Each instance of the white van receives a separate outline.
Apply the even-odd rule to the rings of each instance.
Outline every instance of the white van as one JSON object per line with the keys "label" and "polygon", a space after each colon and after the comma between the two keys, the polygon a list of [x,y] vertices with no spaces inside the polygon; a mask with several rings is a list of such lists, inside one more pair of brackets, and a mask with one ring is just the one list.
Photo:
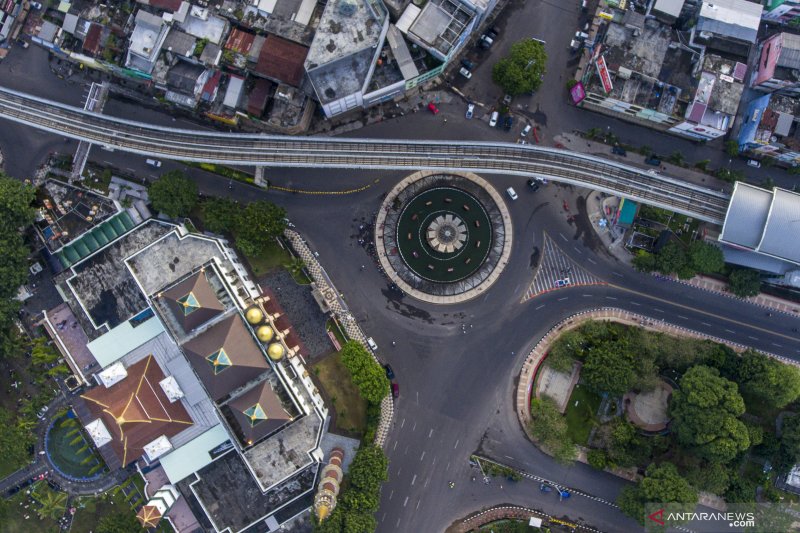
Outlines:
{"label": "white van", "polygon": [[513,200],[517,200],[518,198],[518,196],[513,187],[509,187],[506,191],[509,197]]}
{"label": "white van", "polygon": [[378,348],[378,347],[373,338],[369,337],[368,339],[367,337],[367,343],[369,347],[373,352],[377,352]]}
{"label": "white van", "polygon": [[149,159],[149,158],[145,160],[147,164],[156,168],[160,168],[162,166],[162,162],[159,160],[153,159]]}
{"label": "white van", "polygon": [[499,117],[499,113],[498,111],[494,111],[491,116],[490,119],[489,126],[492,127],[496,127]]}

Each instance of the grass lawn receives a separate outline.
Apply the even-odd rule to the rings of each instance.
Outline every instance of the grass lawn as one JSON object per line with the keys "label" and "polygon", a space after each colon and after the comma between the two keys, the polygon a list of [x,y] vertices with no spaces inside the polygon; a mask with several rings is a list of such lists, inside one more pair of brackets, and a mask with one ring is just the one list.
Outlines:
{"label": "grass lawn", "polygon": [[268,243],[264,252],[256,256],[246,256],[255,275],[260,276],[278,268],[283,268],[283,265],[290,262],[291,257],[287,251],[279,246],[274,240]]}
{"label": "grass lawn", "polygon": [[586,445],[590,434],[597,411],[601,402],[601,397],[593,392],[584,385],[577,384],[573,390],[572,394],[568,402],[565,414],[568,426],[568,433],[573,442],[579,445]]}
{"label": "grass lawn", "polygon": [[[54,533],[60,531],[55,521],[50,519],[40,520],[34,508],[37,504],[33,502],[30,496],[23,490],[18,493],[6,501],[7,513],[0,522],[0,533],[17,533],[21,532],[42,533]],[[24,518],[28,515],[28,519]]]}
{"label": "grass lawn", "polygon": [[342,347],[347,341],[346,337],[333,319],[329,319],[326,324],[326,331],[332,331],[334,336]]}
{"label": "grass lawn", "polygon": [[330,398],[332,406],[336,413],[336,427],[343,430],[359,434],[363,433],[366,425],[366,403],[360,396],[357,388],[352,382],[347,368],[342,364],[340,353],[335,353],[314,364],[313,370]]}
{"label": "grass lawn", "polygon": [[129,505],[123,492],[115,488],[97,497],[91,496],[84,497],[74,504],[77,510],[74,516],[70,533],[90,533],[96,529],[100,517],[120,511],[122,509],[127,509],[132,515],[134,511]]}

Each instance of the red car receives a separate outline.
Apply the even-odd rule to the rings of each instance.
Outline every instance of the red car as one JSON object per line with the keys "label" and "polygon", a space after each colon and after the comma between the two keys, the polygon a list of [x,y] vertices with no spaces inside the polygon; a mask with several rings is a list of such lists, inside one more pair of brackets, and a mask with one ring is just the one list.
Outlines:
{"label": "red car", "polygon": [[400,391],[399,390],[399,384],[393,382],[392,384],[391,382],[391,390],[393,398],[395,399],[399,398]]}
{"label": "red car", "polygon": [[428,104],[428,108],[434,115],[438,114],[439,110],[433,102],[431,102]]}

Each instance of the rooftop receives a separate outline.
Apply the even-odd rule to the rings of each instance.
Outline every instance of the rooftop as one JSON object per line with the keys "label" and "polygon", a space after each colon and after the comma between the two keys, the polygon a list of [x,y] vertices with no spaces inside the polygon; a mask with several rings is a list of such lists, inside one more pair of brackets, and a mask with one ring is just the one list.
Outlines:
{"label": "rooftop", "polygon": [[[276,431],[292,420],[298,413],[287,396],[283,387],[275,378],[275,388],[268,378],[252,386],[234,398],[230,399],[222,408],[243,447],[248,447]],[[280,396],[284,396],[283,401]]]}
{"label": "rooftop", "polygon": [[173,226],[152,220],[148,220],[109,245],[73,266],[74,275],[67,280],[68,285],[86,311],[96,328],[105,324],[108,328],[112,328],[137,314],[149,306],[136,281],[125,264],[124,259],[150,244],[173,229]]}
{"label": "rooftop", "polygon": [[320,464],[315,463],[296,473],[290,478],[263,494],[240,455],[236,453],[228,453],[196,473],[196,478],[191,476],[178,483],[178,488],[189,501],[199,501],[218,532],[230,527],[230,531],[238,532],[256,522],[265,518],[304,494],[314,489]]}
{"label": "rooftop", "polygon": [[142,456],[145,451],[145,447],[161,436],[172,437],[194,423],[180,401],[170,402],[159,385],[165,376],[153,357],[148,356],[127,369],[127,376],[110,387],[96,386],[81,396],[86,402],[86,406],[94,419],[100,419],[112,438],[110,444],[120,459],[122,465],[126,465]]}
{"label": "rooftop", "polygon": [[182,31],[173,29],[165,39],[163,48],[177,55],[185,57],[189,57],[193,55],[197,39],[194,37]]}
{"label": "rooftop", "polygon": [[387,13],[381,4],[372,0],[332,0],[327,3],[306,59],[305,66],[308,71],[320,66],[337,61],[348,56],[355,55],[366,49],[374,50],[381,42],[383,26]]}
{"label": "rooftop", "polygon": [[301,45],[274,35],[269,35],[262,46],[259,55],[257,64],[254,70],[255,73],[276,81],[299,87],[303,78],[303,65],[309,51],[307,47]]}
{"label": "rooftop", "polygon": [[225,307],[216,294],[220,286],[219,280],[215,279],[214,284],[217,288],[213,287],[208,277],[216,275],[213,269],[203,269],[186,278],[180,282],[158,294],[161,300],[169,310],[181,333],[188,333],[199,326],[220,315],[225,311]]}
{"label": "rooftop", "polygon": [[438,51],[443,55],[447,55],[459,41],[462,34],[466,31],[475,15],[462,4],[453,0],[431,0],[423,7],[421,12],[409,28],[409,33],[418,38],[423,44]]}
{"label": "rooftop", "polygon": [[202,9],[197,6],[193,6],[191,12],[179,26],[185,32],[199,39],[206,39],[210,42],[215,44],[220,45],[228,29],[228,22],[224,19],[213,15],[209,15],[207,9]]}
{"label": "rooftop", "polygon": [[130,39],[129,52],[150,60],[154,60],[158,53],[165,37],[169,27],[164,24],[162,18],[140,9],[137,13],[135,19],[135,26],[133,31],[130,35]]}
{"label": "rooftop", "polygon": [[757,3],[746,0],[715,0],[711,1],[703,1],[700,11],[697,26],[698,31],[708,31],[722,36],[729,37],[749,42],[755,43],[760,23],[763,6]]}

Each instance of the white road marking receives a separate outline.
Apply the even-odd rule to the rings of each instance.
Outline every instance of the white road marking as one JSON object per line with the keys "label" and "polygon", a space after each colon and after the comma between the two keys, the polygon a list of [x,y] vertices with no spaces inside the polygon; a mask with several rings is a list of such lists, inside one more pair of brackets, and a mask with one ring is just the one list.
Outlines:
{"label": "white road marking", "polygon": [[432,466],[434,466],[436,462],[437,458],[435,456],[433,459]]}
{"label": "white road marking", "polygon": [[679,318],[684,320],[688,320],[688,317],[681,315],[677,315],[678,317]]}
{"label": "white road marking", "polygon": [[403,467],[400,467],[397,472],[397,476],[399,476],[401,474],[402,468]]}
{"label": "white road marking", "polygon": [[400,523],[401,519],[399,517],[396,524],[396,528],[399,528]]}
{"label": "white road marking", "polygon": [[418,501],[416,505],[415,509],[418,509],[421,502],[421,500],[418,500]]}
{"label": "white road marking", "polygon": [[383,523],[385,519],[386,515],[386,513],[383,513],[382,520],[381,518],[381,523]]}
{"label": "white road marking", "polygon": [[613,300],[617,300],[617,298],[616,297],[606,296],[605,295],[605,299]]}
{"label": "white road marking", "polygon": [[420,460],[421,461],[423,460],[425,455],[425,451],[423,451],[421,455]]}
{"label": "white road marking", "polygon": [[772,345],[780,348],[781,347],[783,346],[781,344],[775,343],[774,342],[770,344],[772,344]]}
{"label": "white road marking", "polygon": [[666,312],[662,310],[657,308],[654,308],[653,310],[660,313],[664,313]]}
{"label": "white road marking", "polygon": [[582,297],[592,297],[592,295],[590,294],[582,294]]}
{"label": "white road marking", "polygon": [[591,258],[587,258],[587,261],[591,263],[592,264],[596,265],[597,263],[592,259]]}
{"label": "white road marking", "polygon": [[449,470],[450,462],[448,462],[446,466],[446,471]]}
{"label": "white road marking", "polygon": [[580,254],[584,253],[577,247],[575,246],[573,247],[576,252]]}
{"label": "white road marking", "polygon": [[394,492],[394,490],[392,490],[390,494],[389,500],[391,500],[393,496]]}
{"label": "white road marking", "polygon": [[568,299],[568,297],[562,297],[564,298],[559,298],[558,301],[563,301]]}
{"label": "white road marking", "polygon": [[416,430],[415,429],[417,424],[415,420],[414,426],[413,424],[412,431]]}
{"label": "white road marking", "polygon": [[636,306],[641,306],[641,304],[633,301],[631,301],[630,304]]}
{"label": "white road marking", "polygon": [[514,458],[510,456],[506,455],[504,456],[509,459],[514,460]]}
{"label": "white road marking", "polygon": [[544,308],[542,307],[545,307],[545,305],[541,305],[537,307],[534,309],[537,310]]}
{"label": "white road marking", "polygon": [[561,233],[559,233],[559,236],[566,242],[568,242],[568,239]]}
{"label": "white road marking", "polygon": [[404,426],[405,422],[406,419],[404,418],[401,423],[401,430]]}
{"label": "white road marking", "polygon": [[458,440],[457,440],[454,446],[454,449],[458,447],[460,441]]}
{"label": "white road marking", "polygon": [[393,448],[393,451],[396,450],[396,449],[398,442],[399,441],[395,441]]}
{"label": "white road marking", "polygon": [[406,507],[407,503],[409,499],[409,498],[407,495],[404,501],[403,507]]}
{"label": "white road marking", "polygon": [[425,482],[423,487],[426,488],[430,480],[430,478],[427,478]]}
{"label": "white road marking", "polygon": [[758,340],[758,338],[753,336],[748,336],[748,338],[754,340]]}
{"label": "white road marking", "polygon": [[703,322],[701,322],[701,324],[708,327],[712,327],[713,326],[709,323]]}
{"label": "white road marking", "polygon": [[412,487],[415,483],[415,481],[417,477],[417,475],[415,474],[412,479],[411,483]]}
{"label": "white road marking", "polygon": [[430,429],[429,433],[428,438],[431,438],[432,435],[434,430],[432,429]]}
{"label": "white road marking", "polygon": [[621,274],[615,271],[612,271],[612,274],[617,276],[621,278],[625,277]]}
{"label": "white road marking", "polygon": [[725,329],[726,332],[731,333],[737,333],[734,331],[729,329]]}

